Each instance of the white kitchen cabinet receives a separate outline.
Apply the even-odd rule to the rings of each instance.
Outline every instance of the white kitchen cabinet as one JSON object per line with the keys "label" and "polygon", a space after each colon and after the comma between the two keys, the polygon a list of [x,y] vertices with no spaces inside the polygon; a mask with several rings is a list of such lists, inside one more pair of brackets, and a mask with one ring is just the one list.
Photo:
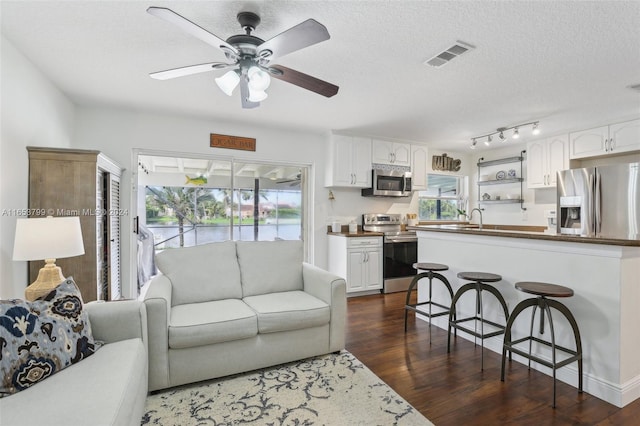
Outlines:
{"label": "white kitchen cabinet", "polygon": [[557,171],[564,170],[569,168],[568,144],[569,135],[560,135],[541,140],[530,142],[527,145],[527,184],[528,188],[551,188],[556,186],[556,177]]}
{"label": "white kitchen cabinet", "polygon": [[411,161],[412,183],[412,190],[427,190],[427,177],[428,151],[426,146],[416,145],[411,145]]}
{"label": "white kitchen cabinet", "polygon": [[622,153],[640,150],[640,119],[630,121],[576,132],[570,134],[570,159],[577,159]]}
{"label": "white kitchen cabinet", "polygon": [[330,187],[342,187],[365,188],[371,187],[371,140],[367,138],[355,137],[343,135],[332,135],[329,150],[329,157],[327,163],[327,169],[325,175],[325,186]]}
{"label": "white kitchen cabinet", "polygon": [[329,271],[344,278],[347,285],[346,289],[347,293],[368,292],[381,290],[383,286],[382,258],[383,252],[382,237],[350,237],[329,235],[328,239],[329,259]]}
{"label": "white kitchen cabinet", "polygon": [[373,139],[372,142],[372,152],[371,161],[372,163],[402,166],[411,166],[411,144],[377,140]]}

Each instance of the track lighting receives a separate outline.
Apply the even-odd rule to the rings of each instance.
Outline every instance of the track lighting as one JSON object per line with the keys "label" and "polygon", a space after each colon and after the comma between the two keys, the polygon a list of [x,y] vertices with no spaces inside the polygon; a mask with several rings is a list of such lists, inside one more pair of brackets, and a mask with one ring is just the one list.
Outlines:
{"label": "track lighting", "polygon": [[504,135],[504,131],[513,130],[512,139],[519,139],[520,137],[519,128],[525,126],[532,125],[532,135],[540,135],[539,121],[535,121],[516,125],[509,127],[503,127],[497,128],[495,132],[490,133],[472,138],[472,143],[470,147],[471,149],[475,149],[477,144],[478,139],[486,138],[484,143],[486,146],[490,146],[494,135],[498,135],[498,137],[502,142],[506,142],[508,138]]}
{"label": "track lighting", "polygon": [[539,135],[540,133],[540,129],[538,128],[538,124],[536,121],[533,125],[532,130],[532,134],[535,135]]}

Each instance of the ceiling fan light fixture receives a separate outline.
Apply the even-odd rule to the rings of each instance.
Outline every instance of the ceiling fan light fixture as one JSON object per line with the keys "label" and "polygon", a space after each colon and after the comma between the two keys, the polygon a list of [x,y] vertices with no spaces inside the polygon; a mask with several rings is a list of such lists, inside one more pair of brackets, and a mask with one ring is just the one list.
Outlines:
{"label": "ceiling fan light fixture", "polygon": [[250,89],[254,91],[259,91],[263,92],[270,86],[271,78],[268,73],[262,70],[256,66],[252,66],[247,72],[248,84]]}
{"label": "ceiling fan light fixture", "polygon": [[256,103],[260,102],[264,100],[268,97],[267,93],[264,91],[258,90],[254,90],[250,88],[249,91],[249,95],[248,99],[250,102],[254,102]]}
{"label": "ceiling fan light fixture", "polygon": [[235,69],[226,73],[222,76],[215,79],[215,81],[219,88],[228,96],[232,96],[233,90],[239,85],[240,79],[238,72]]}

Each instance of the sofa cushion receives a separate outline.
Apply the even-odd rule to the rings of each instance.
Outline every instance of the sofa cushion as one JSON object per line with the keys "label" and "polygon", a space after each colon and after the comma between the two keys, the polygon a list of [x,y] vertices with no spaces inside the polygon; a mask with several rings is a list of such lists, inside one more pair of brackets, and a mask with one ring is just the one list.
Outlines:
{"label": "sofa cushion", "polygon": [[323,301],[302,291],[290,291],[246,297],[242,300],[258,314],[258,333],[270,333],[308,328],[328,324],[330,320],[330,307]]}
{"label": "sofa cushion", "polygon": [[81,295],[72,278],[68,278],[46,295],[32,302],[18,300],[0,301],[0,373],[4,379],[0,382],[0,397],[26,389],[93,354],[100,346],[94,342],[87,313],[83,311]]}
{"label": "sofa cushion", "polygon": [[157,265],[161,272],[172,281],[172,306],[176,305],[234,298],[239,299],[243,296],[240,281],[240,273],[236,253],[235,243],[231,241],[226,241],[191,247],[165,250],[156,256]]}
{"label": "sofa cushion", "polygon": [[169,347],[174,349],[185,348],[253,337],[258,333],[256,313],[240,300],[236,299],[223,300],[174,306],[171,311],[171,318],[169,326]]}
{"label": "sofa cushion", "polygon": [[259,241],[255,242],[241,241],[236,242],[238,259],[241,270],[243,297],[279,292],[298,290],[303,290],[302,266],[303,258],[303,246],[302,241]]}
{"label": "sofa cushion", "polygon": [[140,425],[147,393],[147,374],[148,370],[146,349],[141,339],[130,339],[107,344],[89,358],[64,370],[52,377],[24,391],[0,400],[0,424],[5,425],[43,425],[52,426],[111,425]]}

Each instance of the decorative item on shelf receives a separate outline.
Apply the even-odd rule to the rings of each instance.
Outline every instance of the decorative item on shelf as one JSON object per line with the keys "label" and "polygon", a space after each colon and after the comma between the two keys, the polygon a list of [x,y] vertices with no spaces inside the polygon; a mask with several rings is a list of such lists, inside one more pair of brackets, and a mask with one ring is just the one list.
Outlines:
{"label": "decorative item on shelf", "polygon": [[517,177],[517,174],[515,169],[510,169],[507,174],[508,178],[512,179]]}
{"label": "decorative item on shelf", "polygon": [[79,218],[78,216],[60,217],[47,216],[46,218],[17,218],[13,256],[13,260],[22,261],[45,260],[45,266],[40,269],[37,279],[25,289],[25,298],[30,301],[47,294],[65,279],[60,268],[55,263],[56,259],[78,256],[85,253]]}
{"label": "decorative item on shelf", "polygon": [[436,155],[432,156],[432,169],[435,171],[451,171],[456,172],[461,169],[461,159],[453,159],[452,157],[448,157],[446,153],[441,154],[440,156]]}
{"label": "decorative item on shelf", "polygon": [[506,178],[506,172],[502,170],[501,170],[496,173],[496,179],[498,180],[502,180]]}
{"label": "decorative item on shelf", "polygon": [[490,194],[486,193],[485,192],[482,196],[482,200],[487,201],[491,199],[491,198]]}
{"label": "decorative item on shelf", "polygon": [[485,145],[490,146],[494,135],[498,135],[499,141],[506,142],[507,138],[504,133],[509,130],[513,130],[512,137],[514,139],[519,139],[520,135],[519,128],[531,125],[532,127],[532,135],[536,135],[540,134],[539,122],[537,121],[514,125],[510,127],[500,127],[496,129],[496,131],[480,136],[472,138],[472,143],[470,147],[471,149],[475,149],[477,145],[478,140],[485,138],[487,139],[484,141]]}

